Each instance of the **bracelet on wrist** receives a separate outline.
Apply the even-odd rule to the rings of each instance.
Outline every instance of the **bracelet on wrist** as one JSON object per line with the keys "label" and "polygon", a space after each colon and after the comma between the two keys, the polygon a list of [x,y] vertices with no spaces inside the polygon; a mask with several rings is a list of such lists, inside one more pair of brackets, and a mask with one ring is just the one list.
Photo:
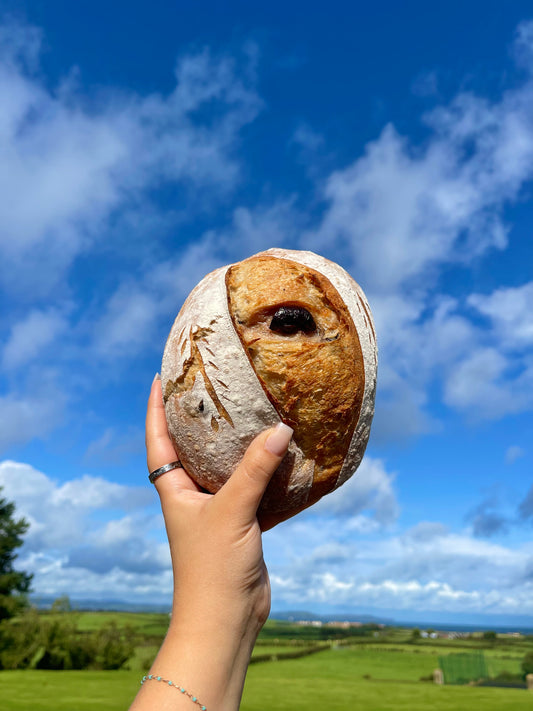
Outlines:
{"label": "bracelet on wrist", "polygon": [[207,711],[207,709],[197,698],[197,697],[189,692],[183,687],[175,683],[170,680],[154,674],[150,674],[143,676],[141,682],[141,686],[147,681],[156,681],[165,683],[169,686],[173,687],[183,694],[190,698],[191,701],[197,705],[200,709],[200,711]]}

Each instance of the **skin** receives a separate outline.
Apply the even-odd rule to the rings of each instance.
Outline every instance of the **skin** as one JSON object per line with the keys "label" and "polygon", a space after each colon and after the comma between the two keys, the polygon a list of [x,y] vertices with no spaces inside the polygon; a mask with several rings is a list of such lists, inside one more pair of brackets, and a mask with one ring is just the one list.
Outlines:
{"label": "skin", "polygon": [[[262,526],[255,515],[267,485],[287,449],[293,431],[283,424],[258,435],[250,445],[241,462],[225,485],[214,495],[202,492],[183,469],[177,469],[158,477],[155,485],[160,497],[170,548],[174,578],[174,589],[171,621],[168,632],[150,672],[173,681],[195,695],[209,711],[236,711],[239,707],[249,660],[258,634],[270,611],[270,584],[263,556],[261,536]],[[179,458],[168,435],[160,382],[157,375],[151,387],[146,420],[147,470],[152,471]],[[147,681],[141,688],[129,711],[193,711],[199,707],[176,689],[160,682]],[[269,527],[277,522],[270,518],[262,527]]]}

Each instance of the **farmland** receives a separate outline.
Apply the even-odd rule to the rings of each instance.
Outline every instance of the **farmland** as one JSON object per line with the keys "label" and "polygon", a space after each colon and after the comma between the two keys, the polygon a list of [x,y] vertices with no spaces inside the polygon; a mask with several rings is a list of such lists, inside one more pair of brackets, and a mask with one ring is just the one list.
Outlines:
{"label": "farmland", "polygon": [[[366,711],[423,711],[468,711],[475,706],[490,711],[509,707],[517,711],[532,707],[533,693],[521,689],[468,686],[437,686],[430,681],[433,670],[439,666],[439,655],[483,649],[491,677],[503,672],[518,675],[523,654],[533,649],[533,638],[500,638],[489,642],[480,636],[468,639],[412,639],[412,631],[398,628],[372,630],[352,636],[349,630],[299,627],[286,623],[268,622],[258,642],[253,656],[262,660],[250,666],[241,711],[282,711],[293,709],[344,711],[360,708]],[[0,693],[3,711],[73,711],[116,711],[127,708],[137,690],[140,677],[152,658],[168,624],[168,615],[117,613],[75,613],[80,634],[92,631],[111,621],[136,635],[136,650],[123,669],[116,671],[65,671],[17,670],[0,672]],[[284,658],[285,655],[299,654],[311,648],[321,650],[298,658]]]}

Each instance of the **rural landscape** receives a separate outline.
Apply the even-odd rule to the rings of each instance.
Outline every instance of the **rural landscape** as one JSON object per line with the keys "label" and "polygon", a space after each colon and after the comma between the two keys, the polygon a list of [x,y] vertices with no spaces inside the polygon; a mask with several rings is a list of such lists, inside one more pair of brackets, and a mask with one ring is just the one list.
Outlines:
{"label": "rural landscape", "polygon": [[[417,711],[465,711],[475,707],[490,711],[531,709],[533,691],[526,688],[525,676],[533,671],[533,633],[498,633],[494,631],[454,632],[350,622],[292,621],[270,619],[261,633],[252,656],[241,709],[245,711],[287,711],[294,708],[345,710],[363,708],[369,711],[393,709]],[[2,623],[0,630],[0,693],[3,711],[72,711],[117,711],[127,708],[136,693],[142,675],[147,672],[166,631],[169,618],[167,614],[72,610],[68,598],[59,598],[48,611],[31,611]],[[436,670],[442,670],[444,684],[435,683]]]}
{"label": "rural landscape", "polygon": [[[533,711],[533,2],[526,0],[336,2],[128,0],[0,0],[0,711],[127,711],[159,711],[159,700],[193,711]],[[175,605],[172,632],[153,666]]]}

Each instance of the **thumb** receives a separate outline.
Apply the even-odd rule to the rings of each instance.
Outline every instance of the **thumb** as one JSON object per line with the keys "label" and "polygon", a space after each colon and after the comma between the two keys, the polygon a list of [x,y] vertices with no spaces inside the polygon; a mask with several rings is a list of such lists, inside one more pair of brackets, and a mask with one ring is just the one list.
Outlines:
{"label": "thumb", "polygon": [[272,476],[280,464],[288,448],[293,433],[293,429],[281,422],[275,427],[267,430],[256,437],[249,446],[245,453],[243,458],[229,479],[215,496],[219,504],[232,516],[250,522],[255,518],[258,507],[269,482]]}

